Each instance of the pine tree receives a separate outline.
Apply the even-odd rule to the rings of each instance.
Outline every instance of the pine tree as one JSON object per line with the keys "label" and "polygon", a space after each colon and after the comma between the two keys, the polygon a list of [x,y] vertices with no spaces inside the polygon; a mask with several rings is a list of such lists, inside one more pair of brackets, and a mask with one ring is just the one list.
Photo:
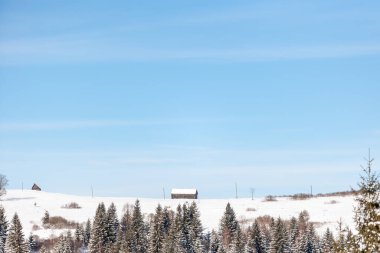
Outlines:
{"label": "pine tree", "polygon": [[5,249],[5,242],[7,237],[8,229],[8,223],[6,219],[4,207],[0,206],[0,253],[4,253]]}
{"label": "pine tree", "polygon": [[29,252],[31,253],[36,252],[37,247],[37,243],[34,238],[32,234],[31,233],[28,239],[28,244]]}
{"label": "pine tree", "polygon": [[71,232],[70,233],[70,229],[65,236],[64,247],[64,253],[73,253],[74,251],[74,244]]}
{"label": "pine tree", "polygon": [[107,239],[107,225],[106,212],[105,208],[104,203],[100,203],[98,206],[92,228],[90,240],[89,245],[89,252],[92,253],[104,253],[105,251]]}
{"label": "pine tree", "polygon": [[145,253],[147,250],[147,234],[143,218],[141,211],[140,204],[139,200],[136,200],[133,211],[131,229],[132,229],[133,237],[131,241],[131,252],[134,253]]}
{"label": "pine tree", "polygon": [[107,211],[106,219],[107,225],[107,232],[106,230],[107,236],[107,242],[108,244],[112,244],[116,242],[118,230],[119,228],[119,222],[117,217],[116,208],[114,204],[112,202]]}
{"label": "pine tree", "polygon": [[5,252],[8,253],[27,253],[28,251],[28,247],[25,241],[23,232],[22,231],[22,226],[18,216],[16,212],[11,222],[9,230],[7,240],[6,238]]}
{"label": "pine tree", "polygon": [[258,220],[255,220],[252,228],[249,229],[248,235],[248,239],[245,252],[248,253],[264,253],[265,251],[265,246],[264,241],[260,227],[257,221]]}
{"label": "pine tree", "polygon": [[300,244],[299,252],[306,253],[317,253],[319,252],[318,241],[317,243],[317,238],[313,224],[309,223],[308,223],[306,228],[306,232],[303,235],[301,239]]}
{"label": "pine tree", "polygon": [[171,225],[169,231],[168,235],[164,241],[163,250],[164,253],[175,253],[186,252],[184,248],[183,247],[183,240],[184,242],[183,233],[183,220],[182,209],[181,205],[177,205],[177,212],[175,213],[174,220]]}
{"label": "pine tree", "polygon": [[321,244],[321,253],[328,253],[333,252],[334,246],[334,239],[333,235],[330,231],[329,228],[327,228],[323,236]]}
{"label": "pine tree", "polygon": [[45,225],[49,224],[50,218],[49,212],[46,210],[42,219],[42,224]]}
{"label": "pine tree", "polygon": [[219,251],[220,246],[220,242],[218,234],[217,234],[213,229],[211,233],[210,248],[209,253],[218,253]]}
{"label": "pine tree", "polygon": [[377,174],[373,171],[372,166],[374,159],[370,158],[370,153],[367,162],[367,167],[363,169],[363,175],[361,175],[361,180],[359,183],[359,187],[358,194],[356,198],[357,203],[357,207],[355,209],[355,218],[356,228],[358,232],[358,237],[361,247],[362,252],[366,253],[375,252],[380,252],[380,184],[379,179]]}
{"label": "pine tree", "polygon": [[225,210],[220,223],[220,233],[222,240],[222,245],[223,245],[225,249],[229,249],[230,245],[232,242],[239,226],[238,222],[237,222],[235,213],[230,204],[231,203],[228,203]]}
{"label": "pine tree", "polygon": [[87,247],[89,243],[91,235],[91,222],[89,218],[86,223],[86,226],[84,232],[84,236],[83,240],[84,242],[84,246]]}
{"label": "pine tree", "polygon": [[197,206],[195,202],[194,203],[193,201],[188,210],[188,214],[187,223],[185,223],[185,225],[188,229],[189,250],[192,252],[203,252],[203,246],[201,242],[203,228],[200,219],[200,214]]}
{"label": "pine tree", "polygon": [[287,239],[289,238],[284,222],[280,219],[282,218],[278,218],[275,223],[272,229],[271,230],[271,242],[269,248],[269,253],[286,252],[290,251],[287,249],[289,248]]}
{"label": "pine tree", "polygon": [[294,217],[292,217],[290,221],[289,228],[289,252],[293,253],[297,253],[297,249],[299,238],[299,228],[297,219]]}
{"label": "pine tree", "polygon": [[165,234],[164,233],[163,214],[161,205],[157,205],[156,212],[153,218],[149,235],[149,245],[148,252],[151,253],[159,253],[162,251]]}
{"label": "pine tree", "polygon": [[121,219],[120,226],[119,243],[121,250],[128,250],[130,251],[132,239],[133,239],[132,224],[132,216],[131,211],[128,207]]}

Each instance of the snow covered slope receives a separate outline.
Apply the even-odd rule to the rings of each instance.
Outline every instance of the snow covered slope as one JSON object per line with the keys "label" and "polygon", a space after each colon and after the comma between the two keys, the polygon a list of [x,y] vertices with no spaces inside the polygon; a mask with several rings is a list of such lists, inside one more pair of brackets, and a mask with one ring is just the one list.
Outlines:
{"label": "snow covered slope", "polygon": [[[201,214],[201,218],[204,228],[208,230],[218,228],[220,218],[221,218],[227,203],[230,202],[236,213],[239,220],[248,219],[249,222],[252,218],[265,215],[287,219],[293,216],[297,216],[303,209],[309,212],[311,221],[321,223],[316,226],[318,231],[323,232],[328,226],[335,232],[337,223],[340,219],[352,229],[354,229],[353,216],[354,197],[350,196],[347,197],[323,197],[313,198],[306,200],[291,200],[287,198],[278,198],[278,201],[268,202],[263,201],[263,198],[249,199],[204,199],[196,200]],[[137,198],[95,197],[88,197],[27,190],[8,190],[7,194],[1,198],[2,200],[0,203],[6,210],[7,219],[10,220],[15,212],[19,214],[24,230],[25,235],[29,235],[32,230],[33,225],[37,225],[41,228],[32,233],[44,238],[59,235],[63,230],[42,229],[42,225],[41,221],[46,209],[50,214],[50,216],[61,216],[69,220],[80,222],[84,222],[94,217],[97,206],[100,202],[104,202],[107,208],[113,202],[116,206],[120,218],[123,208],[127,204],[133,205]],[[141,198],[140,200],[142,211],[146,214],[153,213],[158,203],[175,210],[178,204],[186,203],[186,200],[177,200],[149,199]],[[77,209],[66,209],[61,207],[72,202],[76,202],[83,208]]]}

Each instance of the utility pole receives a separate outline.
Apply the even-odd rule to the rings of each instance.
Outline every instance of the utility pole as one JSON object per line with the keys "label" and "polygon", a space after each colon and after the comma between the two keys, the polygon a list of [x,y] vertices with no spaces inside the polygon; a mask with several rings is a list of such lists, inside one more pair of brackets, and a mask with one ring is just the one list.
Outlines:
{"label": "utility pole", "polygon": [[163,186],[162,190],[163,188],[163,193],[164,201],[166,199],[165,192],[165,188]]}
{"label": "utility pole", "polygon": [[238,198],[237,185],[236,181],[235,183],[235,194],[237,200]]}
{"label": "utility pole", "polygon": [[255,192],[255,188],[250,188],[251,192],[251,200],[253,200],[254,192]]}
{"label": "utility pole", "polygon": [[313,194],[313,189],[311,184],[310,188],[310,192],[312,194],[310,194],[312,198]]}
{"label": "utility pole", "polygon": [[94,197],[93,192],[93,186],[91,184],[91,191],[92,199]]}
{"label": "utility pole", "polygon": [[22,183],[22,192],[24,187],[23,186],[23,180]]}

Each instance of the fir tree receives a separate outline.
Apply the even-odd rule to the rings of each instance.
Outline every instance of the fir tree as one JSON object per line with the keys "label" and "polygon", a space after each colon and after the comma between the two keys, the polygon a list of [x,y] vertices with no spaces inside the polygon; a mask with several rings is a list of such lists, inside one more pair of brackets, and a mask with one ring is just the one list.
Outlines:
{"label": "fir tree", "polygon": [[32,234],[31,233],[28,239],[28,248],[30,253],[32,253],[36,252],[37,247],[37,243],[34,238]]}
{"label": "fir tree", "polygon": [[157,205],[156,212],[153,218],[149,235],[149,247],[148,252],[151,253],[159,253],[162,251],[164,238],[165,236],[164,232],[163,215],[162,209],[161,205]]}
{"label": "fir tree", "polygon": [[28,247],[26,241],[25,243],[24,235],[22,231],[22,226],[18,216],[16,212],[11,222],[9,230],[7,240],[6,238],[5,251],[7,253],[27,253],[28,251]]}
{"label": "fir tree", "polygon": [[271,230],[271,242],[269,248],[269,253],[286,252],[288,252],[288,240],[287,242],[288,236],[287,231],[284,222],[279,218],[278,218],[275,223],[272,229]]}
{"label": "fir tree", "polygon": [[8,223],[6,219],[4,207],[0,206],[0,253],[4,253],[5,249],[5,242],[7,237],[8,229]]}
{"label": "fir tree", "polygon": [[84,246],[87,247],[89,243],[91,235],[91,222],[89,218],[86,223],[86,226],[84,232],[84,239],[83,237]]}
{"label": "fir tree", "polygon": [[105,208],[104,203],[100,203],[98,206],[92,228],[90,240],[89,245],[89,252],[92,253],[101,253],[105,252],[106,245],[107,239],[107,225],[106,212]]}
{"label": "fir tree", "polygon": [[220,242],[218,234],[213,230],[212,229],[210,243],[210,248],[209,253],[218,253],[219,251],[220,246]]}
{"label": "fir tree", "polygon": [[45,225],[49,224],[50,218],[49,212],[46,210],[42,219],[42,224]]}
{"label": "fir tree", "polygon": [[299,227],[297,219],[294,217],[292,217],[290,221],[289,228],[289,252],[293,253],[297,253],[297,249],[299,237]]}
{"label": "fir tree", "polygon": [[119,228],[119,222],[117,217],[116,208],[114,204],[112,202],[107,211],[106,220],[107,218],[107,232],[106,230],[107,236],[107,243],[109,243],[111,244],[116,242],[118,230]]}
{"label": "fir tree", "polygon": [[321,244],[321,253],[328,253],[333,252],[334,246],[334,239],[333,235],[330,231],[329,228],[327,228],[323,236]]}
{"label": "fir tree", "polygon": [[306,253],[318,253],[319,251],[318,243],[317,242],[317,238],[314,227],[311,223],[308,223],[307,226],[306,231],[303,235],[300,242],[299,252]]}
{"label": "fir tree", "polygon": [[261,230],[257,220],[255,220],[253,225],[251,229],[250,227],[248,234],[248,238],[246,248],[246,253],[265,253],[265,246]]}
{"label": "fir tree", "polygon": [[225,210],[220,223],[220,233],[222,240],[221,242],[225,249],[228,249],[233,240],[239,226],[237,220],[236,221],[236,216],[234,211],[230,205],[230,203],[228,203]]}
{"label": "fir tree", "polygon": [[136,200],[133,211],[131,229],[132,229],[133,237],[131,240],[131,249],[130,249],[132,253],[145,253],[147,250],[147,240],[146,236],[147,236],[146,230],[143,218],[141,211],[139,200]]}
{"label": "fir tree", "polygon": [[372,166],[374,159],[370,158],[370,153],[367,162],[367,167],[363,169],[363,174],[359,183],[359,188],[358,193],[356,199],[357,203],[357,207],[355,209],[355,218],[356,228],[358,232],[358,237],[361,247],[362,252],[366,253],[375,252],[380,252],[380,196],[379,198],[380,190],[380,183],[377,174],[373,171]]}

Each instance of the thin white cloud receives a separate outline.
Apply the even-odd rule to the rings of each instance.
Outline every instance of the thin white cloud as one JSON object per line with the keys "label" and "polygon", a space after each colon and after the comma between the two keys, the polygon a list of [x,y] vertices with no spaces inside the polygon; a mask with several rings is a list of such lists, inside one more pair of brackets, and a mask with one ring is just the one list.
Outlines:
{"label": "thin white cloud", "polygon": [[0,41],[0,65],[13,65],[55,63],[80,63],[103,62],[123,62],[146,61],[209,61],[228,62],[232,61],[243,62],[251,62],[274,61],[315,59],[331,58],[354,57],[376,55],[380,55],[380,43],[368,43],[364,42],[350,43],[341,43],[312,45],[270,46],[256,45],[231,48],[155,48],[141,47],[130,45],[125,42],[110,39],[108,40],[99,40],[93,38],[69,37],[67,38],[63,37],[9,41]]}
{"label": "thin white cloud", "polygon": [[60,121],[52,121],[30,122],[0,122],[0,131],[24,131],[47,130],[57,130],[72,129],[85,128],[108,127],[125,127],[130,126],[153,125],[173,125],[178,124],[201,123],[220,122],[225,121],[230,119],[215,118],[213,119],[184,119],[179,118],[177,119],[149,120],[82,120]]}

